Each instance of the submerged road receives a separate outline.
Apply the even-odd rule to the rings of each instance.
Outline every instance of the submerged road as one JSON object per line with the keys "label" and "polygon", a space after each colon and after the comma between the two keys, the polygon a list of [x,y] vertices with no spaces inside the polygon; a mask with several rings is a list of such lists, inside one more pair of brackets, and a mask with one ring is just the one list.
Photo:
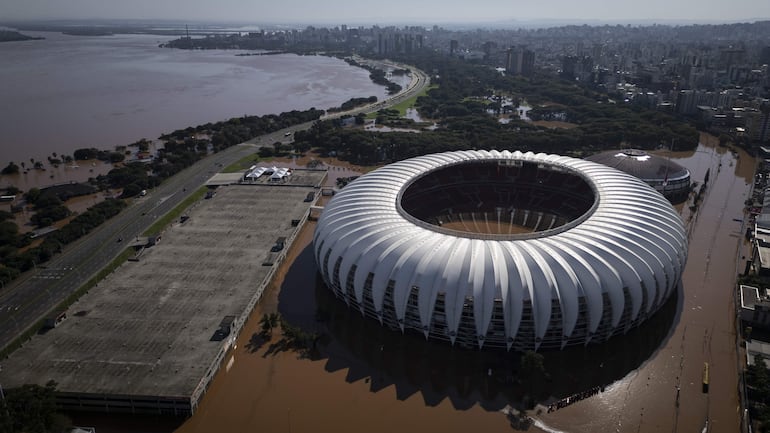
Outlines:
{"label": "submerged road", "polygon": [[[742,151],[733,154],[711,143],[707,156],[698,161],[701,173],[693,174],[693,180],[701,182],[706,168],[711,169],[708,190],[694,217],[685,221],[691,230],[687,265],[683,274],[679,302],[679,316],[669,336],[655,353],[641,366],[607,388],[604,392],[563,409],[539,417],[539,428],[573,432],[611,431],[616,432],[701,432],[707,426],[709,431],[719,432],[740,431],[742,416],[738,391],[738,354],[736,349],[735,306],[734,298],[737,265],[743,255],[747,256],[748,244],[744,241],[743,208],[750,191],[754,168],[754,159]],[[705,362],[709,365],[709,387],[705,390],[702,383]],[[687,166],[692,172],[698,169],[697,165]]]}
{"label": "submerged road", "polygon": [[[136,199],[129,207],[84,237],[65,247],[62,252],[46,263],[35,268],[0,290],[0,348],[5,348],[18,337],[55,309],[63,301],[124,251],[130,241],[143,233],[159,218],[171,210],[202,185],[223,166],[229,165],[246,156],[253,154],[259,146],[253,143],[270,143],[286,141],[291,132],[309,129],[315,122],[308,122],[258,137],[209,156],[163,182],[160,186],[149,192],[147,196]],[[429,84],[429,78],[422,72],[411,67],[412,79],[409,86],[387,100],[352,110],[322,117],[323,120],[349,115],[373,112],[401,102],[416,95]]]}

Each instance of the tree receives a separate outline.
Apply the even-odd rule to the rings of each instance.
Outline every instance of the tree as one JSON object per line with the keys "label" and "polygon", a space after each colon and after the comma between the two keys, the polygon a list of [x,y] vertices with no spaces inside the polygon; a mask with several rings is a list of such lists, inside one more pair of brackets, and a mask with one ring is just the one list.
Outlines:
{"label": "tree", "polygon": [[520,361],[521,361],[521,368],[522,372],[525,376],[532,377],[536,375],[541,375],[545,373],[545,369],[543,363],[544,359],[543,355],[533,351],[527,351],[522,354]]}
{"label": "tree", "polygon": [[123,153],[117,152],[110,152],[109,155],[109,161],[112,163],[116,163],[121,162],[125,159],[125,155]]}
{"label": "tree", "polygon": [[272,330],[278,326],[281,320],[279,313],[265,313],[262,317],[259,322],[261,326],[263,335],[272,335]]}
{"label": "tree", "polygon": [[267,313],[265,313],[261,319],[260,322],[262,328],[263,334],[267,335],[271,335],[273,329],[276,325],[271,319],[271,315]]}
{"label": "tree", "polygon": [[123,189],[121,197],[125,198],[137,196],[143,189],[142,187],[134,183],[133,183],[126,185]]}
{"label": "tree", "polygon": [[2,169],[1,174],[5,175],[18,174],[19,172],[19,168],[15,163],[11,161],[6,167]]}
{"label": "tree", "polygon": [[67,418],[56,412],[55,394],[56,383],[50,380],[45,386],[33,385],[24,385],[18,388],[7,390],[4,399],[0,400],[0,431],[7,432],[25,432],[36,433],[57,432],[69,430],[71,423]]}
{"label": "tree", "polygon": [[73,154],[75,160],[82,160],[95,159],[98,154],[98,150],[94,148],[82,148],[80,149],[76,149]]}
{"label": "tree", "polygon": [[41,192],[39,188],[33,187],[25,194],[26,201],[30,203],[34,204],[40,196]]}
{"label": "tree", "polygon": [[258,151],[258,155],[262,158],[268,158],[274,156],[274,152],[272,148],[264,146],[261,146]]}
{"label": "tree", "polygon": [[528,402],[527,406],[534,407],[534,402],[535,386],[538,381],[544,377],[545,373],[545,368],[543,363],[544,359],[543,355],[532,351],[526,351],[521,355],[520,362],[520,366],[522,377],[522,381],[527,385],[528,394],[525,398]]}
{"label": "tree", "polygon": [[268,314],[264,314],[260,320],[259,322],[261,326],[261,328],[262,334],[266,336],[271,335],[272,331],[272,327],[269,321]]}

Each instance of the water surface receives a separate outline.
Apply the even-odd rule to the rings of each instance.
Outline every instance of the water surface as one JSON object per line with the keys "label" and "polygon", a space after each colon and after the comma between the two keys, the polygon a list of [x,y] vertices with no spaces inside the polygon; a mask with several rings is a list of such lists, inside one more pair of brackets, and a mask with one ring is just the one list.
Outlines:
{"label": "water surface", "polygon": [[77,148],[90,147],[109,149],[145,138],[154,139],[164,132],[245,115],[261,115],[313,108],[324,109],[339,105],[351,98],[374,96],[381,100],[387,96],[385,88],[371,82],[368,71],[353,67],[339,59],[320,56],[299,56],[291,54],[259,56],[236,56],[241,50],[177,50],[158,47],[170,38],[152,35],[120,35],[97,37],[71,36],[48,32],[27,32],[33,36],[45,36],[44,40],[1,43],[0,94],[0,166],[33,158],[45,160],[51,153],[70,154]]}

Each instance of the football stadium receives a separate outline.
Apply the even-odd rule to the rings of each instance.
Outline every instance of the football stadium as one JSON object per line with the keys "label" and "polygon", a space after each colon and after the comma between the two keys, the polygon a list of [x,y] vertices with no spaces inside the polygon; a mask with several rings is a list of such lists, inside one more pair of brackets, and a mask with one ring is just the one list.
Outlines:
{"label": "football stadium", "polygon": [[416,333],[463,347],[526,350],[560,349],[567,346],[602,342],[643,323],[667,301],[679,284],[687,254],[687,237],[681,219],[666,198],[638,178],[598,163],[556,155],[501,151],[459,151],[417,157],[380,168],[355,180],[336,195],[323,210],[314,234],[314,256],[324,282],[343,302],[390,329]]}

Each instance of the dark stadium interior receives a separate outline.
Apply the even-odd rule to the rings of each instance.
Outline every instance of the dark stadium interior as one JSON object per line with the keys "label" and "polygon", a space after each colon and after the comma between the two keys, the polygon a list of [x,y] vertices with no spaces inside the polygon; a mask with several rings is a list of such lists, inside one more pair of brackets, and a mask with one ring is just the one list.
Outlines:
{"label": "dark stadium interior", "polygon": [[516,161],[487,161],[457,164],[427,173],[406,187],[401,196],[401,209],[409,216],[436,226],[445,226],[454,230],[476,233],[485,233],[509,235],[553,229],[579,218],[591,209],[596,198],[591,186],[583,177],[559,166]]}

